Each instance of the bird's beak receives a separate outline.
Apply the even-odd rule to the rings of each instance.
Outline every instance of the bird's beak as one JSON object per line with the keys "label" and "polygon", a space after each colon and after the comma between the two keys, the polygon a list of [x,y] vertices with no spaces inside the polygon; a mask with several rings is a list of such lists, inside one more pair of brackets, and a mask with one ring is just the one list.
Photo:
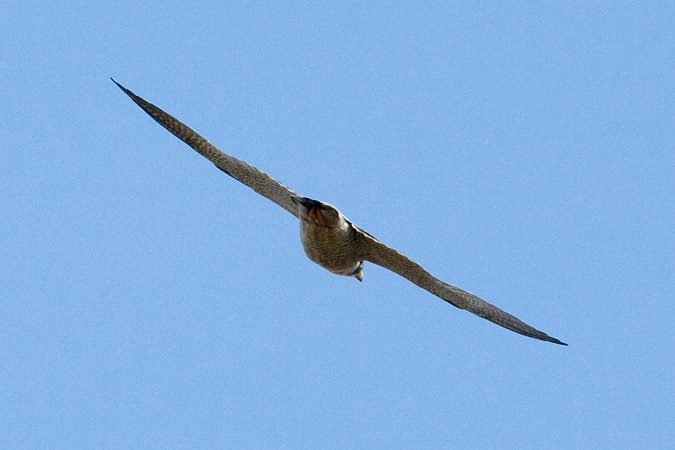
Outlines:
{"label": "bird's beak", "polygon": [[357,269],[353,275],[355,278],[361,282],[362,282],[363,278],[363,261],[361,261],[358,268]]}

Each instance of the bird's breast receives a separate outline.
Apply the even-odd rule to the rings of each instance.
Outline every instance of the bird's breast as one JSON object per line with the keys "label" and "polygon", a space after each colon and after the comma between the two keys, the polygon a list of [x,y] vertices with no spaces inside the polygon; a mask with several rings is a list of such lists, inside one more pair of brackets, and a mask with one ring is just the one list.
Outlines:
{"label": "bird's breast", "polygon": [[356,239],[356,234],[353,228],[346,223],[342,223],[340,227],[328,227],[319,225],[306,220],[301,220],[301,239],[304,250],[309,259],[331,272],[341,275],[352,275],[360,263]]}

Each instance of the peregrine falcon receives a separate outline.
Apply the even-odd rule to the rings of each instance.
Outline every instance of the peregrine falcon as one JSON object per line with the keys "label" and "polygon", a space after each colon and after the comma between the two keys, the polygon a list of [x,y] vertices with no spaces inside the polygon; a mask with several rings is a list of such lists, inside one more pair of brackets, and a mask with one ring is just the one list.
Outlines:
{"label": "peregrine falcon", "polygon": [[234,157],[222,152],[193,130],[164,111],[131,92],[111,78],[116,85],[157,122],[214,164],[219,169],[285,209],[300,220],[300,232],[303,248],[309,259],[334,274],[354,277],[360,281],[363,277],[364,260],[371,262],[394,272],[458,308],[466,310],[514,332],[537,339],[563,345],[567,344],[538,330],[506,312],[470,293],[440,280],[432,275],[420,265],[398,251],[386,245],[347,219],[332,205],[299,195],[264,172]]}

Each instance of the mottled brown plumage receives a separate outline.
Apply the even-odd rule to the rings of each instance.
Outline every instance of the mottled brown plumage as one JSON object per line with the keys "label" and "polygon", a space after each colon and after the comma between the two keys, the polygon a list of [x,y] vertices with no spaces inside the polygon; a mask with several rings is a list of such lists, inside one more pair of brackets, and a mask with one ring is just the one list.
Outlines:
{"label": "mottled brown plumage", "polygon": [[222,152],[190,128],[170,115],[136,95],[113,80],[115,84],[156,121],[213,163],[221,170],[282,207],[300,219],[301,239],[304,250],[309,259],[328,270],[339,275],[350,276],[362,280],[364,261],[369,261],[397,273],[415,284],[457,307],[466,310],[522,335],[563,345],[566,344],[532,327],[493,305],[468,292],[439,280],[418,264],[396,250],[384,244],[349,221],[332,205],[301,196],[265,173],[243,161]]}

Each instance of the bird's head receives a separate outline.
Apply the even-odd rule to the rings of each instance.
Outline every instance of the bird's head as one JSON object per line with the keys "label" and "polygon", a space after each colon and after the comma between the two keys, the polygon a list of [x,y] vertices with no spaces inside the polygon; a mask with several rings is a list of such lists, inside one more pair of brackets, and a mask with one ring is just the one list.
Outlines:
{"label": "bird's head", "polygon": [[363,271],[364,263],[363,261],[359,261],[359,263],[354,271],[351,275],[360,281],[364,280],[363,279]]}
{"label": "bird's head", "polygon": [[297,205],[300,219],[324,227],[336,227],[340,226],[343,219],[340,212],[336,208],[329,204],[308,198],[304,197],[295,197],[291,200]]}

